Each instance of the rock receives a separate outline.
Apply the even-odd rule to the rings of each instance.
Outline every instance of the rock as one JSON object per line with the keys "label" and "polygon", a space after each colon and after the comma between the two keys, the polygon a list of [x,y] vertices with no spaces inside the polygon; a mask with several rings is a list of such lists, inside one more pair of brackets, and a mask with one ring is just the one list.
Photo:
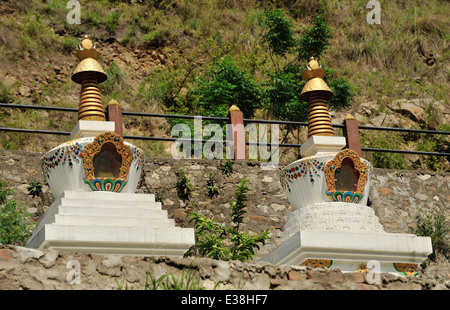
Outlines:
{"label": "rock", "polygon": [[427,115],[422,107],[418,106],[415,102],[404,99],[400,100],[396,100],[392,102],[389,106],[392,110],[405,116],[409,118],[415,122],[421,123],[425,123]]}
{"label": "rock", "polygon": [[31,95],[31,89],[27,86],[23,85],[25,86],[20,86],[18,90],[20,95],[24,97],[30,97]]}

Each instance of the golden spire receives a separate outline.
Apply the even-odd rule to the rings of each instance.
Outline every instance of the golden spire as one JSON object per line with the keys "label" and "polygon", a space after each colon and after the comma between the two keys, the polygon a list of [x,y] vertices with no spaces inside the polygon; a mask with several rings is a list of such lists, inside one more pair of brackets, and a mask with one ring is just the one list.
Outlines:
{"label": "golden spire", "polygon": [[98,84],[106,80],[107,76],[98,62],[98,60],[100,53],[96,50],[88,36],[85,36],[75,54],[80,62],[76,68],[72,76],[72,81],[78,84],[81,84],[81,89],[79,106],[78,119],[81,120],[85,120],[106,121],[104,110]]}
{"label": "golden spire", "polygon": [[325,71],[319,67],[318,62],[311,56],[311,60],[303,74],[303,78],[307,81],[300,95],[300,98],[305,101],[309,102],[308,131],[308,138],[314,135],[327,136],[334,136],[335,134],[331,124],[331,118],[329,114],[328,109],[325,103],[328,100],[332,98],[333,94],[323,79],[325,76]]}

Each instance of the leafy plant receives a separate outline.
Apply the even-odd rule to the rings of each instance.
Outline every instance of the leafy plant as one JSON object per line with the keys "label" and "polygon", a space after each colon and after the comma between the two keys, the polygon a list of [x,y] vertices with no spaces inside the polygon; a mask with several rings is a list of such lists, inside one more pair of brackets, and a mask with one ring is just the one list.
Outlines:
{"label": "leafy plant", "polygon": [[215,62],[212,70],[206,70],[204,74],[198,79],[196,87],[192,90],[190,95],[194,98],[194,104],[199,110],[207,115],[219,117],[226,117],[229,109],[232,105],[236,105],[243,113],[244,117],[251,118],[260,104],[260,96],[259,89],[252,76],[241,70],[237,67],[232,58],[227,56]]}
{"label": "leafy plant", "polygon": [[209,176],[209,178],[206,182],[207,192],[208,190],[208,195],[211,199],[212,198],[220,193],[219,192],[217,185],[215,183],[214,177],[211,173]]}
{"label": "leafy plant", "polygon": [[[145,289],[148,290],[203,290],[204,288],[200,286],[200,277],[197,276],[197,271],[190,266],[189,269],[183,268],[182,272],[179,278],[178,278],[171,274],[165,274],[156,279],[150,273],[146,272],[146,278]],[[217,283],[216,285],[216,286],[220,283]]]}
{"label": "leafy plant", "polygon": [[275,54],[282,56],[284,56],[292,49],[297,45],[294,35],[294,26],[292,22],[289,18],[285,16],[285,11],[281,9],[274,10],[265,12],[263,17],[260,21],[260,25],[264,30],[262,37],[262,41],[268,44],[270,50]]}
{"label": "leafy plant", "polygon": [[8,89],[1,80],[0,83],[0,102],[3,103],[9,103],[13,102],[13,98],[12,98],[10,93]]}
{"label": "leafy plant", "polygon": [[193,187],[189,179],[185,174],[183,169],[179,169],[176,173],[177,178],[177,182],[175,186],[177,190],[178,194],[179,197],[184,201],[185,201],[189,200],[192,194],[193,188]]}
{"label": "leafy plant", "polygon": [[[368,147],[382,149],[399,149],[404,140],[403,136],[396,133],[390,133],[387,135],[384,133],[368,133],[370,134],[361,133],[361,139],[362,145]],[[407,165],[403,154],[398,153],[382,152],[369,152],[366,157],[376,168],[401,169],[405,169]]]}
{"label": "leafy plant", "polygon": [[6,182],[0,182],[0,243],[7,244],[24,245],[32,233],[30,231],[32,220],[31,222],[30,216],[16,200],[8,198],[12,191],[7,186]]}
{"label": "leafy plant", "polygon": [[190,219],[190,223],[194,223],[195,229],[195,244],[184,256],[199,255],[215,259],[226,260],[236,260],[247,261],[252,259],[254,255],[254,248],[259,248],[260,243],[265,244],[265,240],[268,238],[269,232],[268,228],[257,236],[251,237],[245,233],[239,231],[239,227],[243,220],[246,209],[245,201],[247,201],[246,194],[251,189],[247,186],[248,180],[243,178],[240,184],[236,185],[237,189],[235,193],[235,199],[231,204],[232,209],[231,218],[234,226],[227,227],[193,211],[189,215]]}
{"label": "leafy plant", "polygon": [[315,57],[316,59],[323,55],[323,54],[329,46],[329,41],[332,37],[332,29],[328,25],[322,16],[318,15],[313,22],[313,26],[303,29],[303,30],[299,38],[298,51],[298,56],[300,60],[307,61],[309,60],[311,56]]}
{"label": "leafy plant", "polygon": [[427,236],[431,238],[431,240],[434,252],[439,252],[443,254],[448,257],[450,246],[447,239],[447,236],[450,231],[450,226],[448,222],[448,218],[445,214],[445,209],[436,209],[429,211],[425,211],[420,209],[416,216],[416,221],[417,227],[413,233],[419,236]]}
{"label": "leafy plant", "polygon": [[222,172],[222,174],[229,176],[233,173],[233,168],[234,162],[231,160],[227,159],[220,162],[220,164],[219,168]]}
{"label": "leafy plant", "polygon": [[42,193],[42,185],[39,181],[35,180],[33,180],[29,186],[27,186],[28,193],[30,196],[31,194],[34,199],[36,197],[34,196],[40,197]]}

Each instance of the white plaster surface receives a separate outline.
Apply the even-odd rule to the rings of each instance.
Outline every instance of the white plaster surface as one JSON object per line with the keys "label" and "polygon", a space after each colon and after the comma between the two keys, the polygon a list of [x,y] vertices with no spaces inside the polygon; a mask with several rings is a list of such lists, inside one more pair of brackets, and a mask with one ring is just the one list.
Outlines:
{"label": "white plaster surface", "polygon": [[53,203],[40,219],[33,233],[26,246],[30,248],[59,250],[86,253],[134,255],[153,255],[182,256],[194,243],[194,229],[176,227],[174,221],[167,218],[167,211],[161,209],[161,203],[155,202],[154,195],[104,192],[82,192],[64,191],[62,195]]}

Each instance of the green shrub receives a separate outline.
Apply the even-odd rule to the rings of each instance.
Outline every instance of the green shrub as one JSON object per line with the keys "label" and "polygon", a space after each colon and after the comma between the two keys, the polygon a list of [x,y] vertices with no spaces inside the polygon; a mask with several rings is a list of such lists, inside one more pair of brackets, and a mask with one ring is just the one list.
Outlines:
{"label": "green shrub", "polygon": [[198,255],[221,260],[233,260],[248,261],[254,258],[254,248],[259,248],[260,243],[265,244],[265,241],[268,237],[269,233],[268,229],[262,232],[257,236],[251,237],[245,233],[239,231],[239,226],[246,212],[246,193],[251,190],[247,185],[248,180],[242,179],[240,184],[236,185],[237,189],[235,193],[235,199],[231,204],[231,218],[233,225],[228,227],[218,223],[204,216],[194,212],[189,213],[190,223],[194,223],[195,229],[195,244],[184,256]]}
{"label": "green shrub", "polygon": [[227,159],[220,162],[219,170],[220,169],[222,173],[228,176],[230,176],[233,172],[233,168],[234,162],[231,160]]}
{"label": "green shrub", "polygon": [[252,76],[239,69],[231,57],[224,57],[214,63],[212,70],[206,70],[204,74],[198,79],[197,84],[191,91],[191,95],[194,100],[194,105],[201,113],[201,115],[206,115],[220,117],[226,117],[229,109],[232,105],[236,106],[242,111],[245,118],[249,118],[253,117],[256,110],[260,105],[260,94],[258,84],[254,81]]}
{"label": "green shrub", "polygon": [[178,196],[184,201],[185,201],[189,200],[192,194],[193,188],[193,187],[189,179],[186,175],[183,169],[179,169],[176,173],[177,179],[177,181],[175,186],[177,190]]}
{"label": "green shrub", "polygon": [[264,43],[268,44],[269,48],[273,53],[277,55],[284,56],[294,48],[297,44],[294,35],[294,26],[292,22],[289,18],[285,16],[285,11],[281,9],[277,9],[270,11],[265,11],[260,21],[260,25],[263,30],[262,39]]}
{"label": "green shrub", "polygon": [[197,274],[197,270],[193,269],[191,265],[188,269],[184,268],[183,269],[181,274],[178,278],[171,274],[166,273],[158,278],[154,278],[150,273],[146,272],[146,278],[145,289],[148,290],[203,290],[204,288],[200,286],[200,278]]}
{"label": "green shrub", "polygon": [[30,196],[31,194],[34,199],[36,195],[39,198],[42,193],[42,185],[39,181],[35,180],[34,179],[28,187],[27,186],[28,193]]}
{"label": "green shrub", "polygon": [[13,101],[13,99],[8,89],[1,80],[0,83],[0,102],[3,103],[12,103]]}
{"label": "green shrub", "polygon": [[211,173],[209,176],[209,178],[206,182],[206,187],[208,192],[208,196],[211,198],[212,198],[220,193],[219,192],[217,185],[215,183],[214,177]]}
{"label": "green shrub", "polygon": [[450,230],[450,226],[448,222],[448,218],[445,214],[445,209],[435,209],[426,211],[420,208],[416,216],[416,221],[417,227],[414,231],[414,234],[421,236],[427,236],[431,238],[434,253],[439,252],[443,254],[448,257],[450,249],[450,246],[448,242],[448,234]]}
{"label": "green shrub", "polygon": [[[400,134],[392,132],[387,134],[383,132],[379,133],[361,133],[361,140],[362,146],[367,147],[381,149],[400,149],[402,144],[404,141],[404,137]],[[366,158],[371,162],[373,166],[378,168],[399,169],[403,169],[408,168],[403,154],[399,153],[385,152],[377,152],[368,152]]]}
{"label": "green shrub", "polygon": [[13,192],[7,186],[6,182],[0,182],[0,244],[11,244],[23,246],[31,235],[31,227],[32,221],[29,214],[28,214],[23,206],[13,199],[8,199],[8,196]]}

